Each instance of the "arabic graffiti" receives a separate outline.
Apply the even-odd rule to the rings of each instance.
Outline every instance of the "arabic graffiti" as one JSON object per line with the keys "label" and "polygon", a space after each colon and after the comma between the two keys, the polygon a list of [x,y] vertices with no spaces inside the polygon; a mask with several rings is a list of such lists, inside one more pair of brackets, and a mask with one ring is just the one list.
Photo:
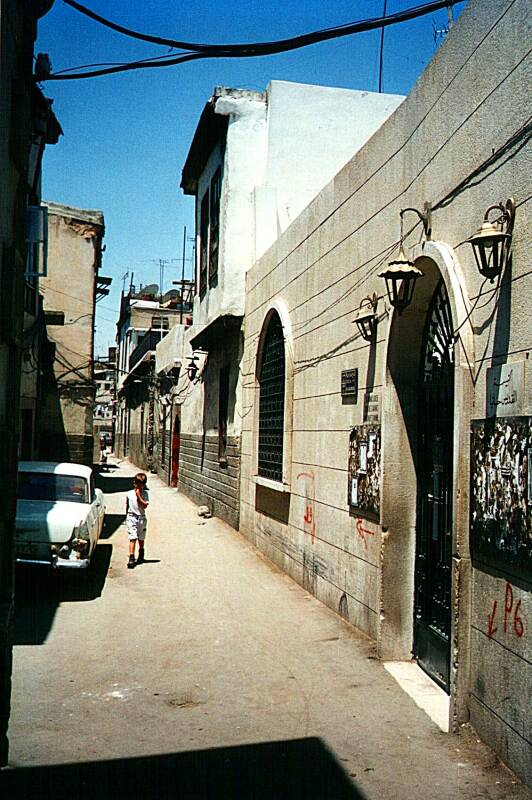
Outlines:
{"label": "arabic graffiti", "polygon": [[532,567],[532,531],[530,509],[530,458],[532,443],[531,417],[501,417],[474,421],[472,425],[471,450],[472,489],[471,504],[471,544],[473,557],[477,560],[500,569],[504,566],[509,574],[521,575]]}
{"label": "arabic graffiti", "polygon": [[303,520],[303,529],[310,537],[312,546],[314,544],[316,528],[315,517],[315,476],[313,472],[302,472],[297,475],[297,480],[303,480],[304,484],[304,492],[305,502]]}
{"label": "arabic graffiti", "polygon": [[521,406],[523,379],[523,366],[521,362],[510,364],[505,364],[489,368],[487,376],[487,414],[497,416],[518,414]]}
{"label": "arabic graffiti", "polygon": [[363,527],[363,520],[357,517],[355,526],[358,536],[363,540],[365,548],[367,545],[367,541],[366,536],[375,536],[374,531],[367,528]]}

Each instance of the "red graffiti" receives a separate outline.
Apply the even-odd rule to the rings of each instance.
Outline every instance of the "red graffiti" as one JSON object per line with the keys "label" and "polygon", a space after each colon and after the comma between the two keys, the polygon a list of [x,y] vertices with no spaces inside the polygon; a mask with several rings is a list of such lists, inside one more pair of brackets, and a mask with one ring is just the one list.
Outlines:
{"label": "red graffiti", "polygon": [[507,632],[507,624],[508,616],[511,612],[513,607],[513,591],[512,586],[508,583],[506,583],[505,592],[505,599],[504,622],[504,629],[505,635]]}
{"label": "red graffiti", "polygon": [[493,604],[493,609],[491,615],[488,615],[488,638],[492,638],[498,629],[495,625],[494,621],[497,609],[497,600],[495,600]]}
{"label": "red graffiti", "polygon": [[302,472],[297,475],[298,480],[303,478],[304,482],[305,508],[303,519],[303,528],[305,533],[310,534],[311,544],[314,544],[316,528],[315,519],[315,477],[313,472]]}
{"label": "red graffiti", "polygon": [[524,635],[524,627],[522,619],[519,615],[519,611],[521,604],[522,600],[519,600],[517,604],[514,612],[514,616],[513,625],[515,634],[520,638]]}
{"label": "red graffiti", "polygon": [[367,542],[366,537],[367,535],[374,536],[374,532],[369,529],[363,527],[363,522],[362,518],[356,518],[356,531],[359,536],[363,541],[365,546],[367,547]]}
{"label": "red graffiti", "polygon": [[[523,621],[520,612],[522,601],[518,600],[514,606],[514,591],[512,585],[506,581],[505,590],[504,615],[503,620],[503,629],[506,636],[508,634],[509,620],[511,620],[512,627],[515,635],[520,639],[524,634],[525,630]],[[491,614],[488,614],[488,628],[487,635],[491,640],[498,629],[495,623],[495,619],[497,611],[498,601],[494,600]]]}

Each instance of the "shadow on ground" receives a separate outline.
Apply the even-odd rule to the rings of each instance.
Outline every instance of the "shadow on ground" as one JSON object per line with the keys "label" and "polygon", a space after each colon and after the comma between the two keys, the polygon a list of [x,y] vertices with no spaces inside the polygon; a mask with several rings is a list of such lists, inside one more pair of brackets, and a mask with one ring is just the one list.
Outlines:
{"label": "shadow on ground", "polygon": [[106,540],[111,538],[116,531],[125,521],[126,515],[125,514],[112,514],[106,513],[103,530],[100,536],[100,540]]}
{"label": "shadow on ground", "polygon": [[100,596],[103,590],[109,567],[112,551],[112,544],[99,544],[94,552],[89,570],[54,571],[44,567],[16,566],[15,586],[14,645],[31,645],[44,643],[51,629],[57,608],[63,602],[84,602],[93,600]]}
{"label": "shadow on ground", "polygon": [[241,799],[266,800],[363,800],[364,796],[351,782],[335,758],[319,738],[245,745],[200,751],[56,766],[13,769],[2,773],[4,797],[43,800],[113,800],[119,797],[138,798],[142,800],[231,800]]}

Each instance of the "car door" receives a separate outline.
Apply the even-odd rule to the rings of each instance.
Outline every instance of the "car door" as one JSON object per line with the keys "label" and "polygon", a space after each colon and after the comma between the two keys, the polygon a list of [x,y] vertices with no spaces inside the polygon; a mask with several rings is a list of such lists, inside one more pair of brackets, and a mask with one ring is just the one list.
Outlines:
{"label": "car door", "polygon": [[91,473],[90,482],[91,510],[94,516],[94,543],[98,540],[102,532],[105,512],[104,500],[102,491],[95,488],[93,475]]}

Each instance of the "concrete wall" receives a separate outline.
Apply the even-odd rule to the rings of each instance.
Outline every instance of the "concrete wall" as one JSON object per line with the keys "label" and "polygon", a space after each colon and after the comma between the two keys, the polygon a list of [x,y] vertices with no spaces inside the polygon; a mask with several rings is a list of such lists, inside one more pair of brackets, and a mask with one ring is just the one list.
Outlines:
{"label": "concrete wall", "polygon": [[[470,718],[481,734],[523,779],[531,781],[530,706],[526,699],[531,686],[530,582],[491,572],[471,562],[469,544],[469,428],[472,419],[486,417],[486,373],[489,366],[521,361],[524,377],[519,396],[520,415],[531,415],[532,399],[529,353],[531,156],[525,145],[531,108],[527,2],[471,2],[406,100],[305,210],[246,275],[246,333],[243,370],[240,531],[304,587],[378,641],[382,657],[405,659],[412,653],[413,583],[417,483],[412,441],[412,400],[417,392],[417,376],[412,378],[421,319],[426,318],[429,289],[441,275],[449,295],[456,334],[452,600],[451,727]],[[265,318],[273,306],[283,307],[291,417],[285,428],[285,442],[291,453],[283,485],[271,486],[257,478],[257,353]],[[381,508],[378,522],[350,515],[347,500],[349,434],[353,426],[365,422],[369,408],[382,426]],[[405,216],[405,230],[418,226],[407,239],[408,249],[424,272],[411,307],[401,318],[389,307],[378,273],[397,250],[400,209],[411,206],[421,209],[426,200],[433,205],[433,244],[411,249],[420,240],[421,228],[416,215]],[[514,196],[517,201],[512,263],[499,283],[491,284],[479,276],[467,238],[478,229],[487,206]],[[363,298],[374,292],[379,296],[377,337],[373,343],[364,342],[352,320]],[[521,636],[501,616],[508,584],[524,618]],[[358,368],[359,387],[356,403],[340,396],[341,371]],[[489,625],[497,601],[497,635]]]}
{"label": "concrete wall", "polygon": [[95,309],[95,282],[101,259],[101,247],[104,230],[103,214],[99,211],[90,211],[48,202],[48,276],[41,281],[44,311],[64,311],[64,326],[47,325],[48,345],[47,378],[43,408],[40,450],[42,457],[51,460],[63,460],[91,464],[93,459],[93,406],[95,395],[93,372],[94,319]]}
{"label": "concrete wall", "polygon": [[[326,184],[393,112],[403,100],[403,96],[295,83],[275,80],[270,82],[267,89],[268,117],[267,144],[267,158],[263,185],[265,189],[274,189],[276,202],[276,235],[267,245],[272,244],[278,232],[284,231]],[[256,253],[257,259],[267,248],[264,240]],[[267,223],[258,214],[257,230]]]}

